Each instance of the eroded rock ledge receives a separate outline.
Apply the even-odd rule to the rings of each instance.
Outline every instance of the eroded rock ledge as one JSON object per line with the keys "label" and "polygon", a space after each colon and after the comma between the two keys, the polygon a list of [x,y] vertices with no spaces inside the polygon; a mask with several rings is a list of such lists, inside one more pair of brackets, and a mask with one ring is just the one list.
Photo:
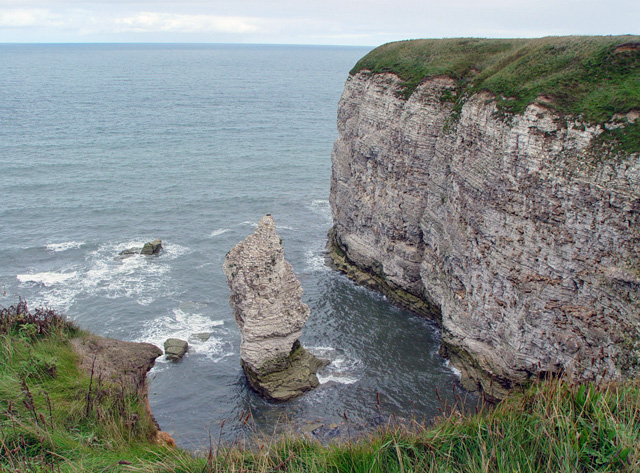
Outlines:
{"label": "eroded rock ledge", "polygon": [[290,400],[319,385],[316,371],[326,364],[303,348],[298,340],[302,333],[302,329],[309,315],[309,307],[301,301],[302,289],[294,274],[291,266],[284,258],[284,251],[281,240],[277,234],[273,218],[269,214],[261,219],[255,232],[230,250],[225,259],[223,268],[231,294],[229,301],[242,336],[240,352],[242,366],[250,386],[267,399],[282,401]]}
{"label": "eroded rock ledge", "polygon": [[464,386],[499,398],[515,385],[536,377],[562,373],[575,380],[607,380],[637,375],[640,364],[640,160],[637,153],[604,158],[590,152],[590,146],[603,129],[554,112],[542,103],[530,104],[523,114],[506,118],[498,111],[495,98],[486,92],[470,96],[452,120],[454,103],[441,99],[456,90],[455,80],[438,76],[425,81],[405,100],[402,82],[394,74],[363,71],[349,77],[339,105],[338,136],[333,152],[330,202],[334,224],[330,237],[331,254],[337,266],[359,282],[383,290],[390,298],[415,311],[435,318],[442,326],[443,350],[462,371]]}
{"label": "eroded rock ledge", "polygon": [[154,366],[156,358],[162,355],[162,350],[153,344],[122,341],[93,334],[85,334],[80,337],[72,339],[71,343],[79,358],[80,367],[95,380],[101,379],[110,382],[114,382],[139,395],[145,402],[148,414],[155,424],[156,430],[154,440],[158,443],[170,446],[175,446],[175,442],[169,434],[161,430],[152,413],[149,403],[146,376],[149,370]]}

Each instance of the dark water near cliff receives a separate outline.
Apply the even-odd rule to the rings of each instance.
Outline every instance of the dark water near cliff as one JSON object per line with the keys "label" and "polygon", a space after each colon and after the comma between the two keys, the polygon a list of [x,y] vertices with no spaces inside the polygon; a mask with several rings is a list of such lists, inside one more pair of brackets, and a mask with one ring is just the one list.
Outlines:
{"label": "dark water near cliff", "polygon": [[[188,338],[193,332],[213,332],[208,342],[194,342],[184,361],[173,365],[160,358],[151,374],[151,405],[159,423],[186,447],[208,443],[208,429],[217,435],[222,420],[227,420],[222,435],[229,440],[240,433],[240,412],[252,411],[258,427],[269,432],[283,414],[296,423],[309,421],[340,422],[345,412],[352,419],[364,421],[376,416],[376,393],[380,393],[382,415],[430,417],[438,414],[437,387],[452,402],[457,378],[438,354],[439,334],[433,324],[389,305],[383,297],[359,287],[324,266],[323,249],[331,221],[328,201],[331,146],[336,137],[336,106],[349,69],[367,50],[362,48],[206,45],[0,45],[0,304],[7,306],[22,296],[33,306],[43,304],[60,309],[82,326],[102,335],[160,345],[168,337]],[[288,257],[301,281],[312,313],[302,343],[333,362],[321,375],[322,387],[289,404],[271,404],[260,399],[247,387],[239,365],[239,336],[227,302],[228,292],[221,268],[224,256],[233,245],[250,234],[259,218],[270,211],[274,217]],[[155,238],[163,239],[166,251],[158,257],[115,258],[121,250]]]}

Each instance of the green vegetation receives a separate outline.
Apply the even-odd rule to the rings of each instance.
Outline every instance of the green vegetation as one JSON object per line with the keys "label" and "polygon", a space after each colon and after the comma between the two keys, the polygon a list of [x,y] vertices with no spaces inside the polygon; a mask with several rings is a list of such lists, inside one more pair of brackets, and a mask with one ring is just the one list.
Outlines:
{"label": "green vegetation", "polygon": [[106,471],[108,466],[128,463],[138,458],[154,459],[165,450],[151,444],[151,440],[157,429],[143,402],[144,395],[124,383],[116,384],[104,382],[99,375],[91,376],[78,369],[78,359],[69,342],[71,338],[86,335],[53,310],[41,309],[30,312],[23,300],[18,305],[0,309],[0,432],[0,472]]}
{"label": "green vegetation", "polygon": [[[521,113],[530,104],[539,99],[559,113],[579,117],[586,122],[600,124],[614,120],[616,115],[640,109],[640,36],[615,36],[611,37],[549,37],[531,40],[519,39],[466,39],[414,40],[384,44],[361,59],[352,70],[351,74],[366,70],[376,73],[390,72],[399,76],[403,82],[402,95],[407,99],[420,83],[429,77],[447,76],[457,80],[457,91],[441,98],[455,103],[454,111],[459,109],[468,97],[480,91],[489,91],[495,95],[500,109],[507,113]],[[626,150],[640,151],[640,142],[635,131],[634,137],[623,137],[626,131],[620,130],[606,139],[624,139]]]}
{"label": "green vegetation", "polygon": [[640,472],[640,380],[611,386],[573,385],[561,380],[547,380],[510,395],[505,401],[476,415],[464,414],[443,406],[443,417],[429,428],[417,424],[384,429],[365,438],[327,447],[306,438],[259,439],[250,450],[241,444],[228,447],[213,445],[208,454],[200,457],[178,449],[158,446],[152,442],[155,429],[139,393],[129,391],[122,385],[108,385],[77,370],[77,359],[68,342],[69,337],[83,336],[77,328],[52,311],[37,311],[32,315],[23,303],[0,311],[0,418],[0,472],[273,472],[435,472]]}

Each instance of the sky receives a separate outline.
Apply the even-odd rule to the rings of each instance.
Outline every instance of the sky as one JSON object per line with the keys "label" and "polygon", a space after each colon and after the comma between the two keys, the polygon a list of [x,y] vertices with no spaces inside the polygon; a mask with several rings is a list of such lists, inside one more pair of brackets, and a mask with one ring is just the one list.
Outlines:
{"label": "sky", "polygon": [[0,42],[171,42],[353,45],[374,46],[391,41],[418,38],[469,37],[534,37],[564,35],[601,35],[640,34],[640,0],[339,0],[4,0],[0,0]]}

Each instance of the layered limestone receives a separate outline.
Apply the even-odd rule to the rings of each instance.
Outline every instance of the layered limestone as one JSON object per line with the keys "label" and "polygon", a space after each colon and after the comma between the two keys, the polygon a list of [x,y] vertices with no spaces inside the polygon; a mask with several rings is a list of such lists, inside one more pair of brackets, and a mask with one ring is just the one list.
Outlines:
{"label": "layered limestone", "polygon": [[500,398],[508,389],[533,377],[563,373],[576,380],[607,380],[637,374],[640,360],[640,160],[637,154],[600,157],[590,146],[603,129],[552,112],[541,100],[529,106],[523,114],[506,117],[499,113],[493,95],[482,93],[469,97],[459,111],[445,98],[454,92],[457,84],[448,77],[433,77],[423,83],[405,100],[400,81],[394,74],[361,72],[349,77],[339,105],[338,120],[339,137],[332,153],[331,206],[334,224],[330,237],[333,258],[338,266],[360,282],[384,290],[392,299],[441,322],[444,351],[462,372],[464,385]]}
{"label": "layered limestone", "polygon": [[273,218],[269,214],[261,219],[255,232],[230,250],[225,259],[223,268],[231,294],[229,301],[242,336],[240,351],[242,365],[248,381],[252,388],[268,399],[282,401],[290,400],[319,385],[316,373],[325,363],[304,349],[298,340],[310,312],[308,306],[302,302],[302,287],[294,274],[292,267],[284,258],[284,251],[281,239],[277,234]]}

